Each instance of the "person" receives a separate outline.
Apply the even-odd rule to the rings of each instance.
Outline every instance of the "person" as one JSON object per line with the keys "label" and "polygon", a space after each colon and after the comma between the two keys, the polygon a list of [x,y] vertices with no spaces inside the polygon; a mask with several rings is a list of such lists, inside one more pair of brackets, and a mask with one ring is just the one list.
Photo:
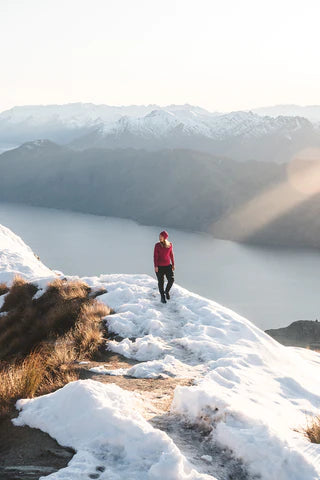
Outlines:
{"label": "person", "polygon": [[[154,266],[155,272],[157,276],[158,282],[158,286],[161,298],[161,303],[166,303],[166,299],[169,300],[170,296],[169,292],[174,282],[174,277],[175,263],[174,258],[173,247],[172,243],[168,239],[168,232],[164,230],[159,235],[159,242],[156,243],[154,247]],[[164,290],[164,275],[167,279],[167,284]]]}

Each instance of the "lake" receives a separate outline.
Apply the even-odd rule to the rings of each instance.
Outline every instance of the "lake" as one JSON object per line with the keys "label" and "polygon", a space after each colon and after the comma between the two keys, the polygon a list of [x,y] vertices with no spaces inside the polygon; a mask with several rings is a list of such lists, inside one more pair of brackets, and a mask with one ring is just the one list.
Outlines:
{"label": "lake", "polygon": [[319,250],[288,248],[260,247],[216,239],[206,233],[192,233],[170,228],[165,226],[144,226],[130,220],[84,214],[52,209],[0,203],[0,223],[10,228],[26,242],[48,267],[74,275],[98,275],[102,273],[145,273],[155,277],[153,266],[153,249],[161,230],[166,229],[169,233],[169,239],[173,242],[176,266],[175,277],[177,284],[220,303],[246,317],[263,329],[284,326],[298,319],[314,319],[320,316],[320,254]]}

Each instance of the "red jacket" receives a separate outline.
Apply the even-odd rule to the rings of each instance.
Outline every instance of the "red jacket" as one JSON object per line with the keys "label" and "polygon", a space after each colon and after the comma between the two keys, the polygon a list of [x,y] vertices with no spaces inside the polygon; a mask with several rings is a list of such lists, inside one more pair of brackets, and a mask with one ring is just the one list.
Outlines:
{"label": "red jacket", "polygon": [[174,266],[174,256],[172,242],[170,246],[170,247],[167,248],[162,246],[160,242],[155,243],[154,252],[154,265],[155,267],[162,266],[166,266],[170,264],[170,259],[171,261],[172,266]]}

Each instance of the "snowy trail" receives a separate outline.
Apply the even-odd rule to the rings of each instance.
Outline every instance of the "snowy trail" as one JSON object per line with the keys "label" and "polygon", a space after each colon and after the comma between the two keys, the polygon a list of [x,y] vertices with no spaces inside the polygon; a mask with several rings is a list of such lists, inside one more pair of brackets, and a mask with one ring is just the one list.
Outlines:
{"label": "snowy trail", "polygon": [[302,349],[282,346],[249,321],[226,307],[191,292],[175,284],[172,290],[172,298],[166,305],[159,302],[156,280],[146,275],[111,274],[94,278],[84,278],[93,286],[102,284],[109,291],[100,299],[115,309],[116,314],[107,318],[108,329],[124,339],[110,342],[108,348],[141,363],[124,371],[105,371],[105,373],[122,374],[147,378],[159,375],[172,375],[194,377],[194,386],[176,386],[171,412],[183,415],[191,422],[197,423],[202,418],[206,418],[209,427],[215,428],[213,443],[217,442],[233,450],[234,456],[242,458],[252,475],[261,475],[262,479],[293,480],[320,479],[320,445],[311,444],[299,431],[305,426],[307,415],[317,415],[320,408],[320,383],[318,375],[320,364],[320,354]]}
{"label": "snowy trail", "polygon": [[[147,419],[142,413],[146,411],[146,399],[140,394],[120,388],[115,382],[105,383],[89,379],[72,382],[53,393],[36,398],[19,400],[16,404],[21,413],[13,421],[15,425],[28,425],[46,432],[62,445],[74,448],[77,452],[67,467],[46,478],[61,480],[73,480],[93,478],[120,480],[204,480],[225,479],[229,468],[240,468],[241,463],[234,460],[240,457],[252,480],[257,474],[263,480],[320,480],[320,445],[310,443],[301,432],[309,416],[320,415],[320,354],[306,349],[282,346],[249,321],[226,307],[191,292],[175,283],[172,289],[172,298],[166,305],[159,302],[156,278],[140,274],[109,274],[82,278],[94,289],[104,287],[108,292],[98,298],[114,309],[115,313],[106,317],[107,329],[115,334],[115,339],[108,342],[109,349],[137,362],[134,366],[109,371],[104,367],[99,369],[100,374],[124,375],[138,379],[181,379],[180,385],[176,382],[170,411],[155,414]],[[0,226],[0,279],[10,283],[17,273],[43,287],[59,273],[46,268],[33,254],[20,238],[4,227]],[[232,451],[227,468],[222,470],[223,452]],[[242,480],[239,471],[234,477]]]}
{"label": "snowy trail", "polygon": [[[75,428],[79,437],[78,426],[71,425],[60,439],[54,427],[59,410],[54,413],[54,421],[46,416],[41,423],[41,410],[48,411],[44,397],[20,403],[21,412],[17,421],[42,429],[64,444],[75,448],[78,452],[65,473],[61,471],[49,478],[60,479],[88,478],[94,465],[106,467],[98,478],[155,479],[164,475],[173,480],[214,478],[224,480],[228,478],[230,468],[234,468],[246,480],[260,477],[264,480],[318,480],[320,476],[320,446],[309,443],[302,434],[295,431],[304,424],[307,414],[318,414],[320,407],[320,386],[317,382],[320,365],[320,355],[310,351],[280,345],[250,322],[227,308],[176,285],[167,304],[159,303],[155,280],[147,275],[110,274],[83,279],[93,288],[106,288],[107,292],[99,298],[117,312],[105,318],[109,328],[120,339],[108,342],[108,348],[138,362],[132,367],[110,371],[106,368],[99,368],[99,374],[127,375],[138,378],[177,377],[194,378],[194,386],[176,386],[170,412],[147,421],[143,414],[147,407],[147,401],[138,403],[122,389],[117,393],[117,401],[106,415],[121,416],[125,431],[143,420],[144,424],[139,450],[132,458],[130,449],[136,433],[131,439],[127,432],[121,440],[122,455],[114,454],[114,432],[119,430],[119,425],[114,426],[113,433],[109,432],[106,425],[102,433],[98,422],[96,434],[101,440],[95,439],[92,446],[84,432],[82,438],[84,446],[72,440]],[[88,406],[92,419],[101,407],[95,404],[95,388],[86,383],[80,396],[75,394],[69,402],[75,402],[89,393]],[[149,429],[167,445],[159,449],[156,442],[149,453],[147,465],[140,457],[145,448],[151,448],[145,432]],[[203,424],[212,432],[206,436],[206,448],[194,432]],[[110,385],[104,385],[98,396],[109,402],[110,390]],[[232,449],[227,468],[223,468],[223,449]],[[69,385],[54,394],[61,394],[64,404]],[[99,449],[105,454],[104,460],[97,464],[96,456]],[[90,473],[83,465],[83,447],[91,456],[85,455],[85,464],[91,466]],[[135,414],[131,420],[122,406],[130,402],[130,415]],[[78,425],[78,418],[83,419],[83,412],[75,412],[74,422]],[[190,425],[190,429],[183,428],[181,421]],[[158,454],[164,449],[168,452],[164,457]],[[79,477],[79,460],[83,471]],[[242,458],[243,465],[236,458]],[[65,430],[64,419],[61,423]]]}
{"label": "snowy trail", "polygon": [[[214,440],[214,432],[203,426],[187,423],[186,419],[175,413],[166,412],[160,415],[156,415],[149,420],[152,426],[165,432],[173,441],[187,459],[196,469],[200,473],[211,475],[218,480],[248,480],[261,477],[249,475],[242,461],[235,458],[230,450],[218,445]],[[190,354],[184,347],[176,343],[177,338],[183,338],[182,329],[185,323],[183,315],[183,307],[174,302],[174,297],[169,300],[166,304],[161,304],[159,300],[158,286],[154,286],[147,297],[155,308],[162,308],[163,312],[171,326],[166,342],[169,349],[169,354],[184,364],[184,370],[179,370],[175,369],[175,376],[184,375],[194,379],[207,371],[205,364],[199,364],[199,358],[195,355]],[[136,366],[133,370],[137,371]],[[164,374],[168,374],[167,370]]]}
{"label": "snowy trail", "polygon": [[[185,364],[186,371],[190,375],[191,371],[195,376],[201,372],[203,374],[207,369],[206,364],[200,363],[198,355],[184,347],[183,341],[184,337],[184,328],[186,321],[184,314],[185,310],[183,303],[177,303],[174,296],[165,304],[160,304],[158,289],[156,286],[151,289],[151,293],[145,298],[149,299],[151,308],[155,310],[159,309],[165,318],[167,325],[161,336],[165,341],[168,354],[173,356],[176,359]],[[176,369],[175,374],[179,376],[182,372]],[[113,351],[115,351],[115,345],[113,345]],[[186,368],[187,365],[194,368]],[[180,338],[181,343],[178,342]]]}
{"label": "snowy trail", "polygon": [[[214,476],[218,480],[247,480],[259,477],[249,475],[241,460],[234,458],[231,451],[218,445],[212,437],[212,430],[195,425],[188,424],[179,414],[165,412],[148,419],[152,426],[163,431],[171,438],[182,453],[198,472]],[[182,329],[185,323],[183,315],[183,307],[171,300],[164,305],[159,302],[158,287],[154,286],[146,297],[150,302],[152,308],[161,309],[171,327],[167,332],[166,343],[168,354],[177,359],[184,364],[180,370],[174,369],[174,375],[194,378],[207,371],[205,364],[200,364],[197,355],[193,355],[177,343],[177,338],[183,338]],[[112,374],[127,375],[129,370],[134,374],[139,373],[136,366],[127,369],[109,370],[101,368],[90,369],[98,373],[108,372]],[[165,368],[159,375],[173,375],[173,371],[169,372]],[[145,405],[146,411],[150,409]],[[113,352],[118,349],[113,347]],[[155,375],[159,374],[155,370]]]}

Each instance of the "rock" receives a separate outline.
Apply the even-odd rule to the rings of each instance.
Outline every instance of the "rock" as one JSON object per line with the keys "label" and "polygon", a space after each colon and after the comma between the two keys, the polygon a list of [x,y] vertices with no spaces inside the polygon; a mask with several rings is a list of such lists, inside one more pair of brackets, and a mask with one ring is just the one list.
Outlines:
{"label": "rock", "polygon": [[265,332],[271,336],[280,343],[287,346],[309,347],[315,349],[320,349],[320,322],[316,321],[308,320],[299,320],[292,323],[288,326],[283,328],[265,330]]}

